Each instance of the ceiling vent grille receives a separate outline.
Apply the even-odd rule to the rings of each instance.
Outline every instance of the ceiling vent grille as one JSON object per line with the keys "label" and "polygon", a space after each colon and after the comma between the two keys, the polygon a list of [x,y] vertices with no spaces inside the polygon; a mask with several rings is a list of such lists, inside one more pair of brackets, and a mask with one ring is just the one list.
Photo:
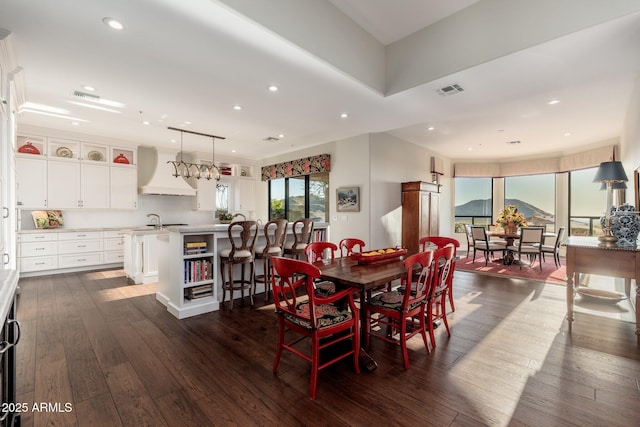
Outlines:
{"label": "ceiling vent grille", "polygon": [[507,141],[506,143],[510,145],[514,145],[521,144],[521,141],[519,140],[515,140],[511,141]]}
{"label": "ceiling vent grille", "polygon": [[458,84],[454,84],[438,89],[437,91],[440,95],[444,96],[448,96],[456,94],[461,92],[465,90]]}
{"label": "ceiling vent grille", "polygon": [[275,142],[279,141],[279,138],[271,136],[264,138],[263,141],[268,142]]}
{"label": "ceiling vent grille", "polygon": [[80,98],[87,100],[94,101],[99,101],[100,97],[96,95],[91,94],[75,90],[74,89],[73,95]]}

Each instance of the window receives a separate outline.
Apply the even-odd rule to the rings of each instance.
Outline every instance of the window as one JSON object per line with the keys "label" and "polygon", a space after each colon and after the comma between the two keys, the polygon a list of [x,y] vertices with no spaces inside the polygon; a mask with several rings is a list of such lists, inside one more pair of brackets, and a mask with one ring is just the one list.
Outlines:
{"label": "window", "polygon": [[582,236],[597,236],[601,234],[601,228],[599,219],[604,213],[606,206],[606,191],[600,189],[602,183],[594,183],[593,180],[596,174],[597,168],[591,168],[570,172],[569,178],[569,235]]}
{"label": "window", "polygon": [[487,225],[491,223],[492,219],[492,178],[455,178],[455,232],[460,233],[465,233],[465,224],[480,225]]}
{"label": "window", "polygon": [[541,175],[531,175],[505,178],[505,206],[510,205],[514,205],[518,208],[519,212],[523,213],[527,221],[528,225],[545,226],[547,231],[551,232],[555,231],[555,174],[545,174]]}
{"label": "window", "polygon": [[222,183],[216,183],[216,216],[217,218],[220,214],[229,212],[229,185]]}
{"label": "window", "polygon": [[320,173],[297,177],[273,179],[269,181],[269,219],[280,219],[285,218],[292,222],[298,219],[305,218],[311,218],[315,221],[322,222],[328,222],[328,207],[329,199],[328,195],[329,187],[329,172]]}

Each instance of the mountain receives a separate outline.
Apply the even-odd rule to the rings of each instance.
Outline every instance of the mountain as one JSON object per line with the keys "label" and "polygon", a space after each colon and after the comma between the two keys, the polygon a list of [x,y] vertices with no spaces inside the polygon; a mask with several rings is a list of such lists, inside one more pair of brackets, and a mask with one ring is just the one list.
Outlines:
{"label": "mountain", "polygon": [[[491,213],[492,203],[492,199],[477,199],[455,207],[455,216],[487,216]],[[526,218],[540,217],[541,218],[554,216],[554,215],[528,203],[518,199],[505,199],[505,205],[515,205],[519,207],[519,212],[523,213]],[[497,212],[493,215],[496,216]]]}

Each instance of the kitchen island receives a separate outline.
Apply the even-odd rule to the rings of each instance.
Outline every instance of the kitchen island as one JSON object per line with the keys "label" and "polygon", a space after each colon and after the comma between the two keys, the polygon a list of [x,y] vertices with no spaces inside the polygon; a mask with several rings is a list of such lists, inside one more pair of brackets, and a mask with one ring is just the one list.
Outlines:
{"label": "kitchen island", "polygon": [[[209,225],[179,226],[167,227],[168,233],[157,235],[158,263],[159,269],[156,299],[166,306],[168,311],[179,319],[185,318],[217,310],[220,308],[221,285],[219,267],[219,254],[222,249],[229,248],[228,224],[211,224]],[[323,239],[328,237],[328,223],[315,223],[314,228],[318,230]],[[261,226],[255,246],[264,245],[264,236]],[[287,228],[288,240],[293,239],[291,222]],[[264,292],[264,284],[260,284],[256,292]],[[261,268],[256,266],[257,271]]]}

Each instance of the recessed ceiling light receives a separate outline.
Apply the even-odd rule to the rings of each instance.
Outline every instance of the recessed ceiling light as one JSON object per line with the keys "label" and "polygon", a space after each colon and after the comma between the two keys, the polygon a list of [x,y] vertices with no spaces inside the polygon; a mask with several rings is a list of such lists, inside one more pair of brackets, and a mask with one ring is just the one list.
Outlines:
{"label": "recessed ceiling light", "polygon": [[280,134],[279,133],[278,138],[284,138],[285,135],[284,134]]}
{"label": "recessed ceiling light", "polygon": [[234,149],[231,150],[232,153],[236,153],[236,150]]}
{"label": "recessed ceiling light", "polygon": [[92,92],[96,90],[95,87],[88,85],[84,85],[83,88],[85,90]]}
{"label": "recessed ceiling light", "polygon": [[104,17],[106,18],[103,18],[103,23],[109,27],[116,30],[122,30],[124,29],[124,25],[116,19],[108,17]]}
{"label": "recessed ceiling light", "polygon": [[80,124],[79,122],[75,122],[75,121],[71,123],[73,126],[79,126]]}
{"label": "recessed ceiling light", "polygon": [[430,126],[426,129],[429,131],[432,131],[436,129],[434,128],[436,127]]}
{"label": "recessed ceiling light", "polygon": [[235,105],[233,108],[233,109],[239,111],[240,109],[241,111],[243,107],[239,105]]}
{"label": "recessed ceiling light", "polygon": [[472,151],[473,149],[474,148],[470,147],[466,149],[469,151]]}
{"label": "recessed ceiling light", "polygon": [[572,136],[571,135],[571,133],[568,132],[563,135],[566,137]]}
{"label": "recessed ceiling light", "polygon": [[190,121],[186,121],[184,122],[183,122],[182,126],[185,126],[190,125],[193,123]]}
{"label": "recessed ceiling light", "polygon": [[150,125],[150,122],[148,121],[143,121],[142,124],[145,125]]}
{"label": "recessed ceiling light", "polygon": [[342,118],[346,118],[350,116],[346,113],[343,113],[339,116]]}
{"label": "recessed ceiling light", "polygon": [[272,85],[268,87],[268,90],[272,92],[277,92],[279,88],[277,87],[278,86]]}
{"label": "recessed ceiling light", "polygon": [[557,99],[553,99],[553,100],[548,101],[548,105],[554,105],[559,103],[561,101]]}

